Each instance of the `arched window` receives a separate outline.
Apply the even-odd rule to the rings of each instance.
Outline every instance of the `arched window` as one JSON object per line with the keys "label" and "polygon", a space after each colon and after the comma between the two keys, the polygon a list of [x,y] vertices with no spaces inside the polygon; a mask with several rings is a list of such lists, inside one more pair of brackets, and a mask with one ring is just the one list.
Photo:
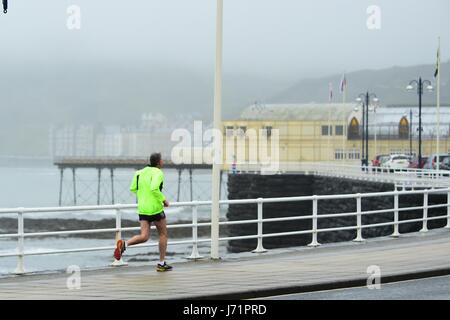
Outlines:
{"label": "arched window", "polygon": [[359,123],[357,119],[354,116],[350,122],[348,129],[348,139],[356,139],[360,137],[359,127]]}
{"label": "arched window", "polygon": [[404,117],[400,120],[399,127],[399,138],[402,139],[408,139],[409,137],[409,123],[406,117]]}

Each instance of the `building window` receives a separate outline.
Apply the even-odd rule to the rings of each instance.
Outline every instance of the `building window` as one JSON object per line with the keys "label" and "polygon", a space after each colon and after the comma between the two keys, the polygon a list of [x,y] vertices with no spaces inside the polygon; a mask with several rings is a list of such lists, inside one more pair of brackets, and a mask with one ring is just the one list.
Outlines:
{"label": "building window", "polygon": [[355,139],[360,137],[359,123],[357,119],[354,116],[351,121],[348,130],[348,138],[351,139]]}
{"label": "building window", "polygon": [[409,137],[409,123],[406,117],[404,117],[400,120],[399,127],[399,138],[402,139],[408,139]]}
{"label": "building window", "polygon": [[242,137],[245,136],[246,131],[247,127],[245,126],[239,126],[237,130],[238,134],[238,136]]}
{"label": "building window", "polygon": [[[408,149],[391,149],[390,152],[391,155],[395,155],[402,154],[406,155],[410,154],[410,150]],[[413,153],[414,155],[414,152]]]}
{"label": "building window", "polygon": [[330,133],[329,129],[332,129],[328,126],[322,126],[322,136],[325,136],[332,135],[332,133]]}
{"label": "building window", "polygon": [[350,151],[349,149],[348,155],[348,159],[351,160],[359,160],[360,158],[360,150],[355,149],[351,149]]}
{"label": "building window", "polygon": [[225,133],[227,137],[230,137],[234,135],[234,127],[232,126],[226,126],[225,129]]}
{"label": "building window", "polygon": [[337,126],[335,126],[335,135],[338,136],[343,136],[344,132],[343,134],[344,129],[343,131],[343,126],[341,125]]}
{"label": "building window", "polygon": [[345,151],[342,149],[336,149],[335,152],[335,160],[344,160],[345,158]]}
{"label": "building window", "polygon": [[265,126],[262,128],[262,132],[263,136],[270,137],[272,132],[273,127],[271,126]]}

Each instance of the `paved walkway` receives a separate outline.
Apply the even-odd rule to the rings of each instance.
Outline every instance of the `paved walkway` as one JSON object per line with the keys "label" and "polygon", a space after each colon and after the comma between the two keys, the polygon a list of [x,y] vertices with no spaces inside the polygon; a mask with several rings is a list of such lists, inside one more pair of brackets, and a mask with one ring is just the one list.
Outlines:
{"label": "paved walkway", "polygon": [[450,300],[450,276],[437,277],[383,284],[380,286],[380,290],[369,290],[365,287],[333,290],[307,293],[293,294],[263,298],[265,300]]}
{"label": "paved walkway", "polygon": [[66,285],[68,274],[37,275],[19,276],[0,279],[0,299],[168,299],[205,298],[243,298],[255,296],[265,292],[274,293],[274,289],[281,289],[279,293],[293,291],[323,284],[368,279],[367,266],[376,265],[381,268],[382,277],[441,269],[450,271],[450,229],[440,229],[423,234],[419,233],[404,235],[400,239],[387,238],[375,239],[362,243],[348,243],[325,245],[315,249],[306,247],[283,250],[276,250],[263,254],[246,254],[236,258],[229,257],[217,263],[207,260],[175,264],[173,272],[157,273],[153,267],[123,267],[81,272],[81,289],[69,290]]}

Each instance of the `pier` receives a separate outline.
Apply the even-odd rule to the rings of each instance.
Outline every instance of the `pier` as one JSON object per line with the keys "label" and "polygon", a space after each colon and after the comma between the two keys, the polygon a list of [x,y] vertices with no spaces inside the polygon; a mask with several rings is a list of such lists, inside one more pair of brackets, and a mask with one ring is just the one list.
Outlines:
{"label": "pier", "polygon": [[[102,173],[105,169],[109,173],[111,186],[110,188],[111,204],[115,203],[114,191],[115,181],[114,171],[118,169],[127,169],[138,170],[148,165],[148,158],[116,158],[112,157],[108,158],[94,157],[62,157],[54,160],[54,165],[57,166],[60,172],[59,197],[59,205],[62,205],[63,184],[64,174],[67,169],[71,173],[72,177],[73,205],[77,205],[77,184],[76,171],[83,169],[93,169],[97,171],[97,187],[96,191],[97,205],[100,205],[101,183]],[[164,160],[164,169],[169,169],[176,170],[178,174],[177,194],[176,198],[177,202],[180,201],[181,183],[181,173],[186,170],[189,174],[189,181],[190,201],[193,201],[193,174],[195,170],[212,170],[212,166],[208,164],[176,164],[169,160]],[[221,186],[223,179],[223,172],[221,172]]]}

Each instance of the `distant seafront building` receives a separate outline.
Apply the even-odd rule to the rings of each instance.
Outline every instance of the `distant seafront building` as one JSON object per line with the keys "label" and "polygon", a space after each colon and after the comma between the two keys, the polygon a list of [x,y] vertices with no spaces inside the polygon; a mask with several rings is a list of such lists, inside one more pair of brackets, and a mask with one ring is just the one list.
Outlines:
{"label": "distant seafront building", "polygon": [[[253,104],[244,109],[239,119],[223,121],[224,136],[232,134],[236,136],[249,129],[278,129],[280,137],[280,162],[338,161],[357,162],[361,159],[362,109],[361,105],[357,102],[344,104],[340,103],[278,104]],[[419,122],[417,105],[389,105],[369,109],[369,159],[373,159],[376,154],[408,153],[418,154],[418,132]],[[422,107],[422,154],[427,155],[435,152],[437,130],[436,123],[436,107],[427,105]],[[450,151],[450,105],[443,105],[440,109],[441,118],[440,133],[440,151],[446,153]],[[412,150],[409,149],[412,141]]]}
{"label": "distant seafront building", "polygon": [[171,141],[171,135],[174,130],[180,128],[192,130],[194,119],[189,116],[181,115],[175,117],[169,120],[161,114],[154,114],[148,113],[142,115],[139,125],[128,125],[124,126],[116,125],[66,125],[54,126],[50,131],[51,154],[53,158],[68,157],[120,157],[124,158],[135,157],[146,157],[153,152],[157,151],[170,156],[172,148],[177,142]]}

